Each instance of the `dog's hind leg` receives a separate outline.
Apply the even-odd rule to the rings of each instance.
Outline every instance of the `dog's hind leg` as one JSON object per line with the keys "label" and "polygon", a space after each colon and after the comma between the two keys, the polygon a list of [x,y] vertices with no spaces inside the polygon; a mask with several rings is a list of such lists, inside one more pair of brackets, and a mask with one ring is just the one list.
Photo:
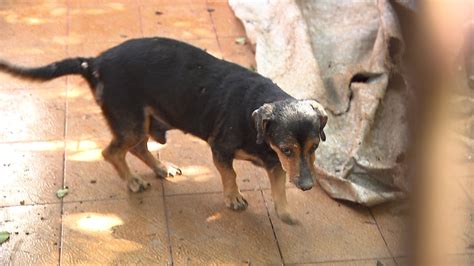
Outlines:
{"label": "dog's hind leg", "polygon": [[158,143],[165,144],[167,140],[166,137],[166,131],[170,129],[170,127],[169,127],[163,123],[152,117],[150,117],[149,120],[149,126],[148,133],[152,138],[154,140],[158,142]]}
{"label": "dog's hind leg", "polygon": [[138,141],[134,138],[114,138],[106,149],[103,150],[102,154],[106,161],[112,164],[117,171],[119,175],[122,179],[126,180],[128,184],[128,188],[133,192],[139,192],[143,191],[151,185],[138,176],[133,175],[130,170],[126,162],[125,157],[128,150],[132,147],[136,145]]}
{"label": "dog's hind leg", "polygon": [[130,149],[130,152],[138,158],[154,171],[157,176],[164,178],[170,176],[181,175],[182,173],[180,169],[176,167],[169,165],[169,166],[159,160],[155,159],[151,153],[148,149],[147,145],[148,137],[145,137],[142,141]]}
{"label": "dog's hind leg", "polygon": [[236,174],[232,166],[233,158],[229,156],[223,156],[223,154],[219,152],[212,148],[213,160],[215,165],[221,176],[223,187],[224,198],[226,206],[231,209],[236,210],[243,210],[247,208],[248,204],[247,200],[243,196],[240,191],[236,182]]}
{"label": "dog's hind leg", "polygon": [[[140,144],[146,136],[146,123],[145,115],[142,109],[138,107],[134,108],[131,104],[125,105],[117,104],[118,99],[112,98],[109,102],[105,102],[102,108],[103,113],[109,125],[114,137],[108,147],[103,150],[102,154],[105,160],[112,164],[121,178],[127,181],[129,189],[133,192],[140,192],[148,188],[151,185],[138,176],[132,174],[125,160],[126,153],[134,147]],[[117,100],[115,102],[111,100]]]}

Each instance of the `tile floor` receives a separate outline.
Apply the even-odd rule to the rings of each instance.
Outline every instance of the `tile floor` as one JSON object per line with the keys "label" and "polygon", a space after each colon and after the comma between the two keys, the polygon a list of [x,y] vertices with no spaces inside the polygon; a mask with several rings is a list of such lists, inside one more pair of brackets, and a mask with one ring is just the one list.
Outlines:
{"label": "tile floor", "polygon": [[[212,163],[209,149],[203,141],[176,131],[170,133],[168,145],[149,144],[154,153],[159,150],[163,158],[180,166],[185,175],[172,179],[157,180],[146,167],[133,157],[128,158],[133,170],[151,181],[152,188],[142,194],[130,194],[111,167],[103,161],[100,152],[111,136],[84,81],[74,77],[61,78],[47,83],[29,83],[0,74],[0,113],[3,121],[0,130],[0,231],[12,232],[11,239],[0,246],[0,265],[109,264],[214,264],[219,263],[248,264],[389,265],[403,264],[405,252],[402,248],[403,218],[392,204],[371,209],[340,203],[329,198],[318,187],[304,194],[289,186],[289,200],[301,224],[289,227],[276,219],[264,172],[244,162],[237,162],[238,181],[250,204],[248,211],[236,213],[226,209],[222,201],[220,180]],[[210,53],[250,68],[256,66],[250,45],[236,45],[235,38],[245,35],[244,30],[225,1],[213,0],[0,0],[0,57],[28,65],[40,65],[68,56],[92,56],[106,48],[130,38],[159,35],[181,39],[205,49]],[[455,254],[460,264],[471,260],[473,252],[473,235],[463,235],[460,247]],[[474,178],[468,174],[459,180],[468,195]],[[61,200],[56,197],[55,191],[66,185],[71,192]],[[460,209],[468,217],[471,212]]]}

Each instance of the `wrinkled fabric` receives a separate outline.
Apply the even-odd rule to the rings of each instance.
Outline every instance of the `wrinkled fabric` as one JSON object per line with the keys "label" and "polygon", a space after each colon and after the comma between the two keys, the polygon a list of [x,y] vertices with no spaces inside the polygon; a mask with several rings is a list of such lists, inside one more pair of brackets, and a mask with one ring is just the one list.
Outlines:
{"label": "wrinkled fabric", "polygon": [[383,0],[363,1],[301,0],[229,0],[230,5],[239,19],[243,22],[248,38],[255,46],[258,72],[270,78],[289,94],[300,99],[316,99],[324,105],[329,116],[326,132],[327,141],[321,144],[317,152],[316,166],[319,173],[318,182],[331,197],[351,201],[370,206],[402,197],[407,190],[406,170],[404,164],[407,141],[407,122],[406,115],[408,94],[407,83],[402,70],[405,45],[393,3],[412,12],[416,9],[413,0],[391,2]]}

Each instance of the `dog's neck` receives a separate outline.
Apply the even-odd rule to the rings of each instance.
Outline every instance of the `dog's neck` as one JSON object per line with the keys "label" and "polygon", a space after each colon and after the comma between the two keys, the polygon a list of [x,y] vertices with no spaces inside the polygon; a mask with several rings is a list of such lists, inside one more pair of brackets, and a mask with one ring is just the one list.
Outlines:
{"label": "dog's neck", "polygon": [[279,87],[275,84],[273,83],[271,84],[266,84],[260,88],[258,88],[262,90],[262,93],[259,93],[254,102],[253,106],[254,110],[259,108],[266,104],[278,102],[289,101],[295,101],[296,99],[284,91]]}

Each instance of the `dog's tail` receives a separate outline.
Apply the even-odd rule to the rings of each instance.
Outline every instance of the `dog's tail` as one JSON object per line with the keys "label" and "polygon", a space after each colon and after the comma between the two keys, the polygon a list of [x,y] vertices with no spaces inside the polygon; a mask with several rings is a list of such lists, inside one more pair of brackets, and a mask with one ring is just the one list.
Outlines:
{"label": "dog's tail", "polygon": [[11,64],[8,62],[0,60],[0,72],[4,72],[9,74],[20,78],[25,79],[36,81],[46,81],[50,80],[66,75],[82,75],[90,84],[93,78],[92,72],[90,67],[93,61],[93,58],[79,58],[72,58],[66,59],[44,66],[35,68],[23,67],[16,65]]}

